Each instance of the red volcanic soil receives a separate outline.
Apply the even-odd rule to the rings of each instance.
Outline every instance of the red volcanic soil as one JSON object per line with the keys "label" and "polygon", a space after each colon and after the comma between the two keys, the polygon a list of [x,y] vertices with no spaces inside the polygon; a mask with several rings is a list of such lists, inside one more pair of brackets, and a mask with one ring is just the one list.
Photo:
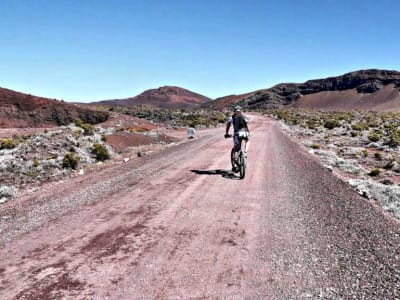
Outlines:
{"label": "red volcanic soil", "polygon": [[132,132],[124,132],[122,133],[113,134],[107,136],[107,144],[111,145],[116,151],[120,152],[125,150],[131,147],[135,147],[145,145],[153,144],[157,144],[161,142],[169,143],[178,140],[171,137],[164,135],[154,135],[156,136],[149,135],[145,135]]}
{"label": "red volcanic soil", "polygon": [[252,120],[252,143],[250,147],[246,177],[242,181],[232,172],[229,155],[233,141],[222,139],[221,128],[217,128],[200,137],[152,155],[113,164],[108,167],[60,182],[46,184],[0,206],[0,299],[344,299],[400,299],[399,266],[400,223],[388,216],[384,215],[379,207],[367,201],[317,162],[280,130],[273,120],[253,115]]}
{"label": "red volcanic soil", "polygon": [[388,85],[374,93],[358,93],[355,89],[340,91],[325,91],[313,94],[303,96],[291,105],[291,107],[300,108],[312,108],[326,110],[350,110],[355,109],[379,111],[385,111],[399,109],[400,107],[400,91],[392,85]]}
{"label": "red volcanic soil", "polygon": [[81,107],[75,105],[52,99],[43,98],[14,91],[8,89],[0,88],[0,128],[15,128],[38,127],[49,127],[70,124],[75,118],[80,118],[85,122],[93,124],[105,121],[108,117],[108,113]]}
{"label": "red volcanic soil", "polygon": [[199,94],[190,91],[182,88],[170,86],[165,86],[157,89],[151,89],[144,92],[137,96],[125,99],[109,100],[91,103],[92,104],[124,106],[128,106],[147,105],[164,108],[188,108],[195,107],[202,104],[209,102],[211,99]]}

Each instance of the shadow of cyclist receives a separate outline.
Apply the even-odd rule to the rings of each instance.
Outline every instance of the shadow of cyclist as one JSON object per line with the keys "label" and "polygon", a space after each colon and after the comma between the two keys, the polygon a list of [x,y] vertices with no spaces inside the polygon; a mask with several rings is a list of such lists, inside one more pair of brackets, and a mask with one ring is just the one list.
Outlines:
{"label": "shadow of cyclist", "polygon": [[190,170],[190,171],[199,175],[220,175],[225,178],[236,180],[241,178],[237,176],[233,173],[234,172],[218,169],[216,170]]}

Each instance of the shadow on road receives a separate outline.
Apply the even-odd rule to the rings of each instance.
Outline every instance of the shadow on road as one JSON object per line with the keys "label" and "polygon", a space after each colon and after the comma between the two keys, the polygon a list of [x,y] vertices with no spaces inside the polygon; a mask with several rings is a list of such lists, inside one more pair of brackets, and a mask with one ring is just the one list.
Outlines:
{"label": "shadow on road", "polygon": [[199,175],[220,175],[225,178],[230,179],[236,180],[240,179],[240,177],[235,175],[233,172],[219,169],[215,170],[190,170],[190,171]]}

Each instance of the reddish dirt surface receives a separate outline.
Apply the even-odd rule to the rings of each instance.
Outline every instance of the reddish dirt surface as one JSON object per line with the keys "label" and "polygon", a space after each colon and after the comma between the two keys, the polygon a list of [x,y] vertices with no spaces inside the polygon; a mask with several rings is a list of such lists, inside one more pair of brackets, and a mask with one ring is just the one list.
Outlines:
{"label": "reddish dirt surface", "polygon": [[375,205],[360,197],[344,183],[323,168],[293,142],[270,119],[251,115],[252,134],[248,162],[248,173],[243,181],[230,172],[229,154],[232,141],[223,139],[224,128],[200,132],[197,138],[166,149],[154,155],[119,163],[87,175],[45,185],[35,192],[27,193],[0,206],[0,299],[214,299],[218,298],[239,299],[395,299],[400,297],[400,224]]}

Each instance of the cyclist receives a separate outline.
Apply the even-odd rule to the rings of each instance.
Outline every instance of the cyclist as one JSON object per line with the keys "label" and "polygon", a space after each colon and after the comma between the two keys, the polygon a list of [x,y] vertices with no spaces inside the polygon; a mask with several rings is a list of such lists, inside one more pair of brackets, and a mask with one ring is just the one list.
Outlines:
{"label": "cyclist", "polygon": [[243,139],[245,141],[244,152],[247,158],[247,150],[248,152],[250,134],[248,126],[248,119],[242,112],[242,108],[238,105],[234,107],[234,113],[228,120],[226,126],[226,130],[225,137],[229,136],[229,131],[231,124],[234,130],[233,139],[234,146],[236,149],[240,149],[241,143]]}

